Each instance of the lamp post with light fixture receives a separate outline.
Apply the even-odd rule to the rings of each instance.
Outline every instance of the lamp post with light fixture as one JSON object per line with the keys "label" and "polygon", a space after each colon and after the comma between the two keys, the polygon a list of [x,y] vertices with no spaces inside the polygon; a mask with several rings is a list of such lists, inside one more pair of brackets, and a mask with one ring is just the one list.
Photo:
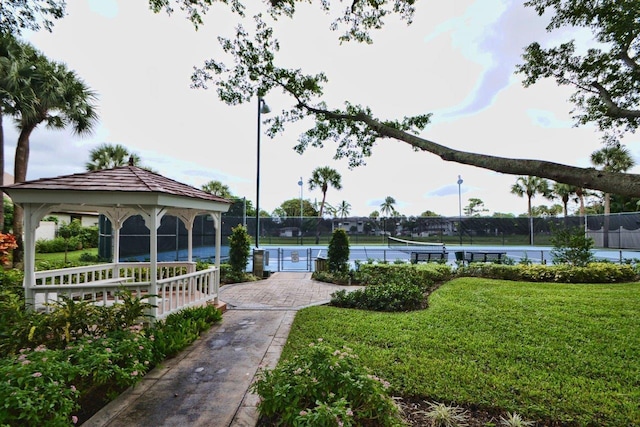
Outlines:
{"label": "lamp post with light fixture", "polygon": [[460,245],[462,245],[462,217],[461,196],[461,186],[463,182],[460,175],[458,175],[458,179],[457,184],[458,184],[459,202],[459,223],[458,227],[459,229],[459,233]]}
{"label": "lamp post with light fixture", "polygon": [[259,198],[260,196],[260,165],[261,119],[260,115],[269,113],[270,109],[262,97],[258,95],[257,132],[257,158],[256,181],[256,211],[255,215],[256,219],[255,230],[255,242],[256,248],[259,248],[260,224],[259,216],[260,212]]}
{"label": "lamp post with light fixture", "polygon": [[300,233],[299,231],[300,239],[300,243],[302,246],[303,242],[303,230],[302,232],[303,223],[303,180],[301,176],[299,182],[298,180],[298,184],[300,187]]}

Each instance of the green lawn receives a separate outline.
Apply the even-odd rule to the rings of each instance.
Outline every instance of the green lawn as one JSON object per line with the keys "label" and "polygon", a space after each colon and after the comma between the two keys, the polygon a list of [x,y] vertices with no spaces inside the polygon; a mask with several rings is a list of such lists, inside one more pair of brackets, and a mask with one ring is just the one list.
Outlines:
{"label": "green lawn", "polygon": [[464,405],[475,405],[491,411],[516,411],[529,419],[563,422],[567,425],[594,426],[640,426],[640,284],[592,285],[536,284],[469,278],[460,278],[445,284],[430,296],[430,308],[423,311],[397,314],[369,312],[323,306],[302,310],[297,315],[282,357],[290,357],[300,348],[319,338],[336,346],[348,345],[375,374],[389,381],[395,394]]}
{"label": "green lawn", "polygon": [[[54,262],[64,262],[65,258],[65,253],[56,252],[54,253],[36,253],[35,258],[36,263],[41,261]],[[98,255],[98,248],[90,248],[86,249],[74,251],[69,251],[67,254],[67,258],[68,262],[79,262],[80,256],[84,253],[88,253],[92,255]]]}

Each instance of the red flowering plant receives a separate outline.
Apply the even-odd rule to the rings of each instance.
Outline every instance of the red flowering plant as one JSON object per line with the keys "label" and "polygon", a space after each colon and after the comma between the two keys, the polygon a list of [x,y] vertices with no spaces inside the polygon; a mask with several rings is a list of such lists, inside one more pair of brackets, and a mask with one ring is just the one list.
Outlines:
{"label": "red flowering plant", "polygon": [[0,233],[0,262],[5,265],[9,262],[8,256],[10,251],[14,249],[18,246],[14,235],[10,234],[6,234]]}

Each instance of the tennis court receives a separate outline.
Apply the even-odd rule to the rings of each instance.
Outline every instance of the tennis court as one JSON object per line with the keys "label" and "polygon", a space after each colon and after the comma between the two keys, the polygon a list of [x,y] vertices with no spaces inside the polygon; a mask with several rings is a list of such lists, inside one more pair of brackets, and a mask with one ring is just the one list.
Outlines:
{"label": "tennis court", "polygon": [[[527,260],[535,264],[552,263],[553,257],[551,253],[553,247],[533,246],[491,246],[469,245],[449,245],[393,245],[389,247],[382,246],[352,245],[350,249],[350,262],[353,268],[357,262],[377,261],[382,262],[411,262],[412,253],[424,251],[441,251],[446,252],[446,262],[451,265],[456,265],[456,252],[489,253],[505,253],[507,258],[515,263],[519,263]],[[327,246],[264,246],[260,248],[265,251],[265,270],[273,271],[313,271],[315,267],[315,259],[327,257]],[[635,250],[605,249],[597,249],[593,251],[596,259],[619,263],[629,260],[640,260],[640,251]],[[252,271],[251,259],[247,270]]]}
{"label": "tennis court", "polygon": [[[350,245],[350,264],[355,268],[356,261],[361,262],[373,261],[384,262],[410,262],[413,253],[441,251],[445,253],[446,262],[451,265],[456,265],[456,252],[490,253],[495,252],[504,253],[507,259],[517,263],[527,260],[533,263],[552,263],[553,257],[551,253],[553,248],[548,246],[458,245],[428,244],[389,237],[390,244],[386,246],[380,245]],[[272,272],[281,271],[314,271],[316,258],[327,258],[327,246],[308,245],[304,246],[288,245],[284,246],[274,245],[263,245],[259,248],[264,250],[264,269]],[[596,259],[618,263],[630,260],[640,260],[640,251],[627,249],[595,249],[593,252]],[[203,246],[193,249],[193,260],[201,260],[214,261],[214,247]],[[161,252],[158,259],[164,261],[187,260],[187,250]],[[224,246],[221,249],[222,263],[228,259],[228,247]],[[251,256],[246,271],[253,271]],[[147,255],[138,257],[144,259]]]}

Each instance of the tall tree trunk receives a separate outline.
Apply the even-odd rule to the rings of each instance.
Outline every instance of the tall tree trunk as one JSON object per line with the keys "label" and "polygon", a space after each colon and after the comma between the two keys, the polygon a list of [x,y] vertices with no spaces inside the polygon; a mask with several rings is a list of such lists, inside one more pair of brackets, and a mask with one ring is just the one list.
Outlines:
{"label": "tall tree trunk", "polygon": [[531,203],[532,196],[528,194],[528,210],[530,234],[530,245],[534,246],[533,245],[534,243],[533,230],[533,226],[532,205],[532,201]]}
{"label": "tall tree trunk", "polygon": [[[3,112],[1,107],[0,109],[0,187],[4,185],[4,174],[5,170],[4,165],[4,139],[3,116]],[[0,232],[5,232],[4,227],[4,193],[0,191],[1,195],[0,206]]]}
{"label": "tall tree trunk", "polygon": [[580,206],[579,212],[580,218],[580,224],[582,228],[585,224],[585,210],[584,197],[584,193],[582,188],[578,187],[576,190],[576,194],[578,197],[579,202]]}
{"label": "tall tree trunk", "polygon": [[604,205],[603,238],[603,247],[608,249],[609,245],[609,226],[610,204],[610,193],[604,192]]}
{"label": "tall tree trunk", "polygon": [[[35,126],[27,126],[22,129],[19,136],[16,148],[14,168],[14,183],[22,182],[26,181],[27,170],[29,155],[29,137]],[[23,210],[19,205],[14,205],[13,230],[16,239],[17,247],[13,252],[13,258],[14,264],[23,262],[24,249],[23,242]]]}
{"label": "tall tree trunk", "polygon": [[327,191],[323,192],[323,196],[322,201],[320,207],[319,214],[316,226],[316,234],[315,245],[319,244],[320,236],[320,232],[319,228],[323,213],[324,206],[326,198],[326,192]]}

